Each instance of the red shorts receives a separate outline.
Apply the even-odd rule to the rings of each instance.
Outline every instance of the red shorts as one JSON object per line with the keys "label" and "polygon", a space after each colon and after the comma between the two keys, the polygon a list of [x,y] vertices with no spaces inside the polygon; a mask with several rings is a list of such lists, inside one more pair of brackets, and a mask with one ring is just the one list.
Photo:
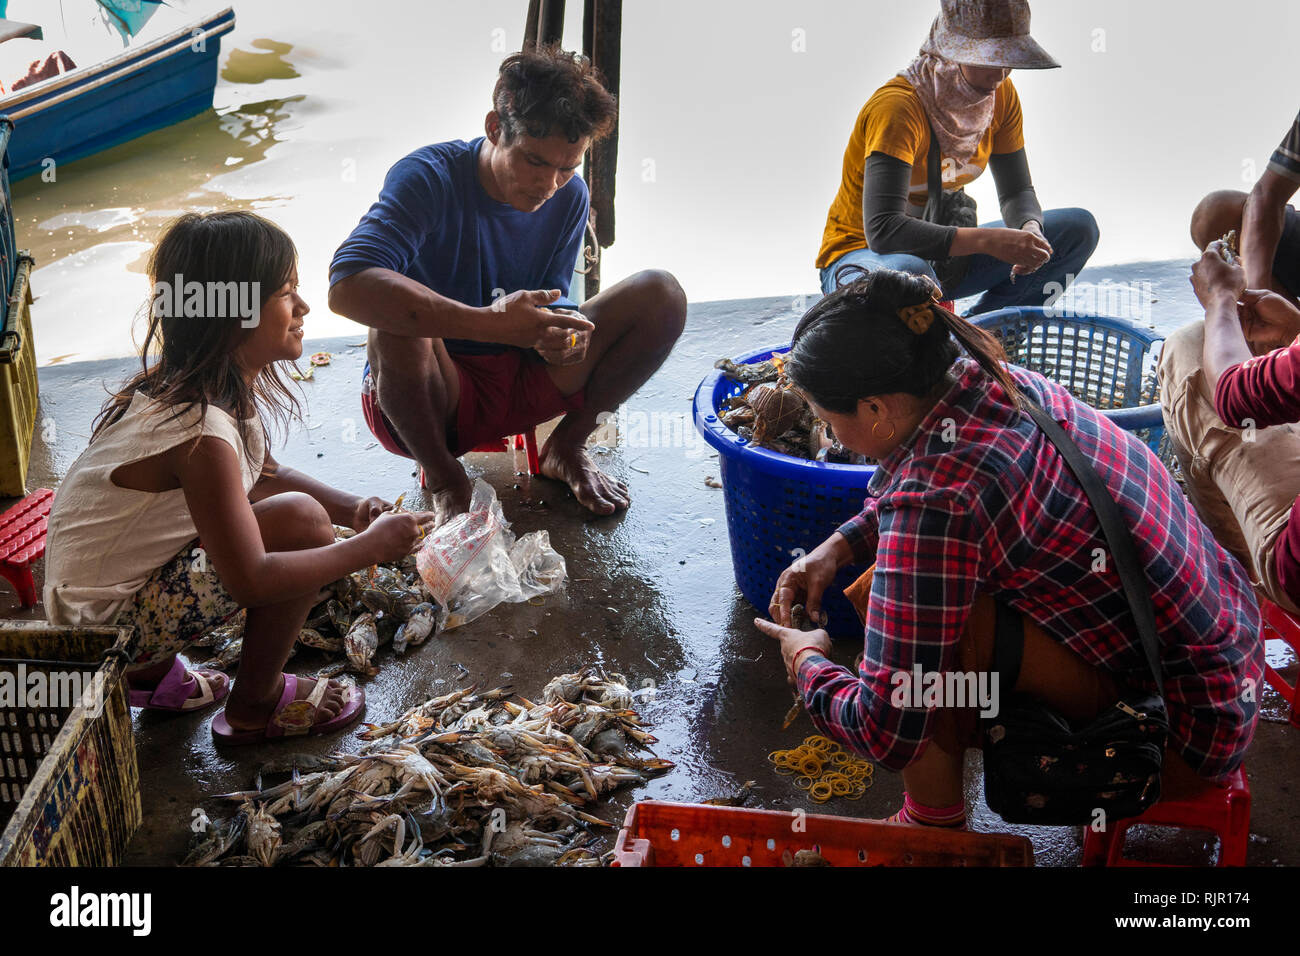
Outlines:
{"label": "red shorts", "polygon": [[[458,457],[477,448],[523,432],[560,415],[584,407],[584,394],[582,390],[568,397],[562,395],[548,374],[546,363],[535,353],[518,349],[511,349],[503,353],[486,355],[451,354],[460,380],[459,403],[454,427],[448,429],[447,442],[452,453]],[[383,447],[394,454],[409,458],[413,457],[380,407],[368,362],[364,374],[361,399],[363,415],[367,425]]]}

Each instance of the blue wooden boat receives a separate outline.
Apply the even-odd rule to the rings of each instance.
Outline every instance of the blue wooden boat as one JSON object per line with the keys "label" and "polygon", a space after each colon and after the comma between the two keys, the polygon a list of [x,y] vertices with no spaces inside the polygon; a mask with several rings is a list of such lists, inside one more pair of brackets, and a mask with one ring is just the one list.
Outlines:
{"label": "blue wooden boat", "polygon": [[0,97],[0,115],[7,115],[15,124],[9,147],[9,176],[12,181],[40,172],[53,162],[59,166],[201,113],[212,106],[218,67],[220,38],[235,28],[234,12],[228,7],[192,21],[146,43],[128,45],[122,52],[96,63],[77,68]]}

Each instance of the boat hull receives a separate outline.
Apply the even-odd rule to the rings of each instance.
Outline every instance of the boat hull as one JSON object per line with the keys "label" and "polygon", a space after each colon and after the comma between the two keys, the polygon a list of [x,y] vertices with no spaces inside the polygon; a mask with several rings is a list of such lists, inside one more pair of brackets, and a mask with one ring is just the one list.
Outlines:
{"label": "boat hull", "polygon": [[98,152],[198,114],[211,107],[217,75],[221,36],[234,29],[234,12],[228,8],[136,50],[127,52],[102,63],[72,71],[47,83],[0,98],[0,114],[8,114],[16,126],[9,145],[10,180],[17,180]]}

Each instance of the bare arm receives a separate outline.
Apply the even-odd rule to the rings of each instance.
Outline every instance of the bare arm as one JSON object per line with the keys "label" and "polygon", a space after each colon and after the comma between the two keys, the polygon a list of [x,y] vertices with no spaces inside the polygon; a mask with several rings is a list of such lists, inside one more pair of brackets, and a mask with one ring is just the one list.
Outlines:
{"label": "bare arm", "polygon": [[1205,310],[1203,370],[1209,390],[1214,393],[1220,379],[1227,370],[1248,360],[1253,356],[1241,324],[1238,301],[1245,291],[1245,273],[1239,263],[1228,264],[1220,254],[1221,242],[1211,244],[1193,268],[1192,283],[1197,296]]}
{"label": "bare arm", "polygon": [[391,270],[372,267],[336,281],[329,291],[329,309],[361,324],[397,335],[428,338],[454,338],[541,349],[562,349],[573,332],[592,331],[595,325],[575,312],[553,312],[543,307],[559,298],[559,290],[514,292],[499,299],[491,306],[477,309],[444,297],[420,283]]}
{"label": "bare arm", "polygon": [[339,490],[305,474],[280,464],[267,452],[262,474],[248,495],[250,502],[256,502],[284,492],[297,491],[308,494],[323,506],[334,524],[346,527],[353,527],[363,499],[358,496]]}
{"label": "bare arm", "polygon": [[233,449],[223,440],[208,436],[176,449],[171,461],[206,553],[227,591],[243,607],[256,607],[284,600],[286,596],[309,593],[359,568],[399,556],[411,549],[418,533],[418,523],[412,514],[384,515],[365,532],[324,547],[298,551],[266,552],[260,527],[241,483],[239,461]]}
{"label": "bare arm", "polygon": [[1227,370],[1252,358],[1253,354],[1243,333],[1239,318],[1236,297],[1230,292],[1219,290],[1205,303],[1206,312],[1204,340],[1203,369],[1210,391],[1216,390],[1220,378]]}
{"label": "bare arm", "polygon": [[1273,264],[1284,225],[1286,205],[1300,185],[1270,169],[1266,169],[1248,196],[1243,212],[1240,252],[1246,271],[1247,287],[1253,289],[1269,289],[1281,292],[1285,290],[1277,289],[1273,277]]}
{"label": "bare arm", "polygon": [[393,334],[412,337],[473,339],[475,326],[483,327],[485,310],[473,308],[440,295],[418,282],[390,269],[371,267],[339,280],[329,289],[328,304],[331,311],[364,325]]}

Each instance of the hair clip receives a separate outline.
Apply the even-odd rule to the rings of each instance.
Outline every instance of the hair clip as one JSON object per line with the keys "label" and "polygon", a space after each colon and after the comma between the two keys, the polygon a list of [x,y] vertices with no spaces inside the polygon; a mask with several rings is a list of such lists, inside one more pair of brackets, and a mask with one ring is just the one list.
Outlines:
{"label": "hair clip", "polygon": [[909,329],[916,335],[924,335],[930,328],[934,319],[933,302],[927,302],[898,309],[898,316]]}

